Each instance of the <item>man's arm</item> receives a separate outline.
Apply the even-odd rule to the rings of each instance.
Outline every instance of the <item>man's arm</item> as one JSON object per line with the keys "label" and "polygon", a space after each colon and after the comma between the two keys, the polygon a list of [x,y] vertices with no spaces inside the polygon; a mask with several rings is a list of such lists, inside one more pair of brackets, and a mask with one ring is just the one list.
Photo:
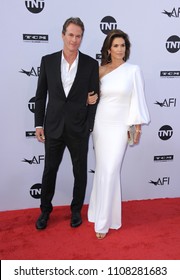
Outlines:
{"label": "man's arm", "polygon": [[45,111],[47,95],[47,82],[44,59],[42,57],[40,68],[40,74],[38,80],[36,93],[35,100],[35,127],[43,127],[44,123]]}
{"label": "man's arm", "polygon": [[[93,97],[94,92],[96,96],[97,93],[97,99],[95,103],[90,105],[91,104],[88,104],[89,116],[89,131],[93,131],[94,123],[95,116],[98,102],[99,98],[99,66],[97,61],[95,61],[94,66],[92,70],[92,72],[90,84],[90,92],[88,93],[92,94],[91,98],[95,100],[96,98],[95,96]],[[89,97],[88,98],[89,100]]]}

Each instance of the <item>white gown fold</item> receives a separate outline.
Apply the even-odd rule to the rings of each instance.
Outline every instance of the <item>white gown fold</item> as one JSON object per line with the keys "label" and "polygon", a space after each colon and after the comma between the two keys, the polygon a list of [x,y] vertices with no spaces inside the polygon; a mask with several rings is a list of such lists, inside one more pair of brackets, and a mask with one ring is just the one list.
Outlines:
{"label": "white gown fold", "polygon": [[147,124],[150,119],[145,99],[143,78],[139,66],[130,64],[126,62],[100,79],[100,84],[101,91],[100,96],[100,101],[98,105],[95,120],[94,129],[92,134],[95,154],[95,160],[96,164],[92,191],[88,211],[88,221],[95,223],[95,232],[103,233],[107,233],[109,229],[119,229],[121,226],[121,197],[120,172],[123,158],[127,144],[127,132],[129,125],[138,124]]}

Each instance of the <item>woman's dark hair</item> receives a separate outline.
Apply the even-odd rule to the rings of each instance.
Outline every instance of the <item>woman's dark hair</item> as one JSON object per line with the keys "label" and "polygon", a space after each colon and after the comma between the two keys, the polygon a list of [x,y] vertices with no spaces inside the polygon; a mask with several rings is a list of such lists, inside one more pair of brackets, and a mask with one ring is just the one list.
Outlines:
{"label": "woman's dark hair", "polygon": [[101,66],[105,65],[111,62],[111,57],[108,52],[109,49],[111,48],[113,40],[116,38],[123,38],[125,42],[126,49],[125,54],[124,61],[127,61],[129,57],[130,53],[130,49],[131,43],[130,43],[128,35],[124,32],[118,29],[113,29],[115,30],[111,30],[107,35],[104,41],[101,51],[102,55],[101,62]]}
{"label": "woman's dark hair", "polygon": [[71,24],[71,23],[76,25],[80,27],[82,30],[82,37],[85,29],[84,26],[84,25],[80,18],[78,17],[71,17],[67,19],[64,24],[62,29],[62,33],[65,35],[67,27]]}

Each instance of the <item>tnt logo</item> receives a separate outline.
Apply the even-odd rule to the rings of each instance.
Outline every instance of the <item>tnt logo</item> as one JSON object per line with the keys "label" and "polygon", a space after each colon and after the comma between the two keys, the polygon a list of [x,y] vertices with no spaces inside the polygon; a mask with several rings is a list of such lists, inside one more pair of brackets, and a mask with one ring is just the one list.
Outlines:
{"label": "tnt logo", "polygon": [[174,35],[170,37],[167,39],[166,45],[166,49],[171,53],[174,53],[178,51],[179,51],[180,47],[180,38],[176,35]]}
{"label": "tnt logo", "polygon": [[167,125],[162,126],[159,130],[158,135],[161,140],[167,140],[171,138],[173,134],[173,130],[171,126]]}
{"label": "tnt logo", "polygon": [[29,12],[34,13],[36,14],[41,12],[44,8],[45,5],[44,0],[28,0],[26,1],[25,2],[26,8],[27,8]]}
{"label": "tnt logo", "polygon": [[38,199],[40,198],[41,194],[41,184],[37,183],[38,184],[34,184],[31,188],[30,190],[30,194],[33,198]]}
{"label": "tnt logo", "polygon": [[114,18],[110,16],[108,16],[104,17],[101,21],[100,26],[101,31],[105,34],[109,34],[107,33],[112,30],[117,28],[117,24],[115,19]]}
{"label": "tnt logo", "polygon": [[35,97],[34,97],[30,99],[28,105],[29,110],[33,113],[35,112]]}

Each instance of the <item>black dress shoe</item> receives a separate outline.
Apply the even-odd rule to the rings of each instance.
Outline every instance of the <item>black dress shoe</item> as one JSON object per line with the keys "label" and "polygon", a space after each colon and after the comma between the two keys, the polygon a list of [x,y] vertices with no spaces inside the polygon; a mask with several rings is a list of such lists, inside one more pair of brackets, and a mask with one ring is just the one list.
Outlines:
{"label": "black dress shoe", "polygon": [[38,219],[36,223],[36,228],[39,230],[45,229],[47,226],[47,222],[49,218],[50,213],[49,215],[49,213],[44,213],[42,212]]}
{"label": "black dress shoe", "polygon": [[81,225],[82,224],[82,220],[81,215],[79,212],[74,212],[76,213],[72,213],[71,220],[71,227],[77,227]]}

